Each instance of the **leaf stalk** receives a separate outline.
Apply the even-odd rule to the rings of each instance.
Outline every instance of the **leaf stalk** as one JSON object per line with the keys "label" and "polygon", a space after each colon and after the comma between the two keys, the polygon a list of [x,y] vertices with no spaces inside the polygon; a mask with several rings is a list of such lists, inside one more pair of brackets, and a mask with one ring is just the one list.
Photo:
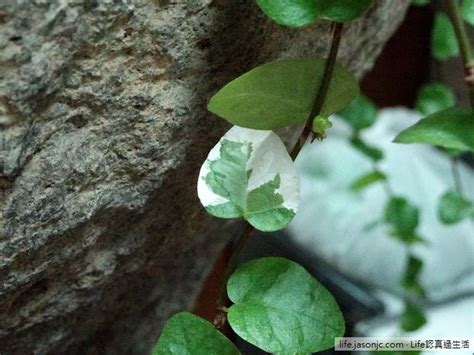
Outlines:
{"label": "leaf stalk", "polygon": [[[330,86],[332,76],[336,63],[337,55],[341,40],[343,28],[343,24],[332,22],[332,38],[330,51],[327,59],[322,81],[318,90],[313,107],[301,134],[297,142],[290,153],[291,158],[295,160],[305,143],[312,134],[312,120],[321,112]],[[214,320],[214,324],[219,328],[223,327],[226,317],[227,291],[227,283],[235,267],[236,262],[245,244],[255,229],[247,221],[243,232],[233,248],[232,253],[227,264],[220,287],[217,302],[217,308],[219,311]]]}
{"label": "leaf stalk", "polygon": [[474,54],[464,21],[462,17],[459,0],[447,0],[448,12],[449,15],[453,24],[456,36],[461,53],[465,68],[466,82],[469,91],[471,106],[474,110]]}
{"label": "leaf stalk", "polygon": [[291,157],[294,161],[309,137],[313,136],[312,127],[312,120],[321,113],[330,86],[331,80],[336,62],[342,36],[343,28],[343,23],[332,22],[332,41],[323,76],[313,107],[300,136],[296,144],[290,154]]}

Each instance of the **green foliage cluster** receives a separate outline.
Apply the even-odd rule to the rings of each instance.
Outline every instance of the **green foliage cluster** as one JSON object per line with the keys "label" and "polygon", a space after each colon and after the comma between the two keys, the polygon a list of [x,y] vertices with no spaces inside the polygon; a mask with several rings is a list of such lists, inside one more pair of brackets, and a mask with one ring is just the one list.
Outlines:
{"label": "green foliage cluster", "polygon": [[[452,89],[440,83],[430,83],[423,86],[419,92],[415,108],[425,117],[423,119],[397,136],[394,141],[398,143],[419,143],[428,144],[445,149],[451,155],[456,156],[474,153],[474,110],[465,108],[456,107],[456,99]],[[435,59],[442,61],[459,55],[459,42],[452,22],[449,16],[442,12],[436,12],[432,32],[432,54]],[[454,224],[473,217],[472,207],[474,202],[467,199],[460,190],[461,186],[456,186],[456,190],[448,191],[439,198],[438,215],[441,222],[445,224]],[[474,25],[474,0],[461,0],[459,8],[459,15],[466,23]],[[450,6],[455,9],[460,0],[452,0]],[[470,48],[470,43],[464,43],[464,48]],[[466,59],[474,63],[474,57]],[[467,50],[467,56],[472,55],[471,51]],[[425,5],[431,1],[420,1]],[[422,5],[419,0],[417,5]]]}
{"label": "green foliage cluster", "polygon": [[[421,88],[416,103],[416,108],[424,118],[398,135],[394,141],[398,143],[418,143],[428,144],[444,148],[451,154],[473,153],[474,135],[474,112],[470,109],[456,107],[455,96],[451,89],[440,83],[428,83]],[[389,197],[384,213],[384,222],[390,226],[391,234],[407,245],[408,251],[413,243],[423,242],[423,238],[415,232],[419,224],[419,209],[403,196],[392,196],[387,176],[376,167],[373,171],[368,172],[352,183],[351,189],[359,191],[377,182],[386,183]],[[376,109],[367,99],[360,97],[340,114],[353,128],[354,133],[351,143],[359,150],[373,159],[375,163],[383,159],[383,154],[374,147],[369,147],[361,138],[359,132],[373,123],[376,116]],[[453,25],[449,17],[444,13],[438,12],[435,16],[432,35],[432,54],[438,60],[446,60],[459,54],[459,48]],[[441,222],[447,224],[457,223],[467,218],[473,218],[473,210],[474,202],[465,198],[459,190],[451,190],[441,196],[438,208],[438,215]],[[423,261],[410,252],[401,284],[408,292],[423,297],[425,293],[419,281],[419,277],[423,267]],[[405,331],[414,331],[425,325],[426,319],[421,308],[411,301],[407,301],[405,310],[401,322],[401,328]],[[468,23],[472,13],[472,1],[462,1],[462,16]],[[425,0],[418,0],[413,3],[421,6],[430,2]]]}
{"label": "green foliage cluster", "polygon": [[[387,195],[387,201],[381,221],[388,226],[391,235],[406,246],[409,254],[404,273],[402,277],[401,284],[408,293],[424,297],[424,291],[419,281],[419,277],[423,266],[423,261],[411,253],[410,249],[413,244],[423,242],[423,238],[418,235],[417,230],[420,220],[420,210],[405,197],[393,195],[389,182],[389,178],[379,166],[384,154],[378,148],[370,146],[363,140],[361,132],[374,124],[378,114],[378,109],[369,99],[361,95],[339,114],[352,128],[352,137],[350,141],[354,147],[373,161],[373,170],[367,172],[351,183],[350,189],[356,192],[360,192],[374,184],[379,183],[384,184]],[[424,323],[420,321],[424,316],[421,308],[411,301],[407,301],[400,326],[403,331],[414,331],[416,323],[420,328]],[[424,95],[431,101],[431,95]],[[437,107],[439,103],[430,104]]]}
{"label": "green foliage cluster", "polygon": [[[344,334],[345,326],[342,314],[333,296],[302,267],[294,262],[283,258],[269,257],[251,261],[238,268],[229,279],[227,285],[227,293],[233,304],[227,311],[228,322],[234,331],[245,340],[268,352],[278,354],[308,354],[333,347],[335,338]],[[169,319],[154,350],[152,355],[174,354],[231,355],[240,353],[236,347],[209,322],[189,313],[178,313]]]}
{"label": "green foliage cluster", "polygon": [[[282,143],[271,130],[305,123],[316,137],[324,137],[331,126],[328,116],[337,112],[352,128],[351,144],[374,162],[374,169],[357,178],[349,187],[356,193],[376,183],[385,184],[388,197],[382,218],[395,238],[406,245],[409,252],[405,271],[401,283],[408,292],[423,297],[424,291],[419,281],[424,262],[410,251],[411,245],[424,240],[417,234],[421,212],[405,197],[392,195],[388,177],[377,165],[384,153],[363,140],[361,132],[376,122],[377,108],[369,99],[359,94],[358,83],[351,73],[335,62],[335,56],[327,59],[317,58],[288,59],[262,65],[242,75],[229,83],[213,96],[209,103],[209,110],[234,125],[210,153],[201,170],[198,192],[205,208],[212,215],[223,218],[242,218],[259,231],[274,231],[284,228],[295,215],[294,205],[298,198],[297,179],[294,175],[292,162]],[[233,305],[225,309],[227,320],[236,334],[264,351],[277,354],[305,354],[332,348],[335,338],[344,334],[344,321],[340,310],[332,295],[301,266],[287,259],[271,257],[251,261],[237,268],[226,281],[226,292]],[[460,152],[474,152],[474,116],[472,111],[454,107],[455,99],[452,91],[437,82],[421,88],[416,107],[426,117],[396,137],[396,143],[425,143]],[[239,350],[209,322],[189,313],[178,313],[169,319],[152,354],[239,354]],[[350,21],[364,13],[372,4],[372,0],[256,0],[262,11],[278,24],[295,28],[308,26],[319,20],[328,20],[338,23]],[[458,54],[459,48],[450,19],[443,13],[436,13],[432,38],[432,52],[436,59],[444,60]],[[474,203],[468,200],[458,191],[449,191],[441,198],[439,210],[440,220],[449,225],[474,216]],[[400,328],[405,331],[416,331],[427,322],[422,310],[415,302],[407,300]],[[462,13],[468,23],[474,23],[474,1],[463,0]],[[415,0],[416,5],[426,5],[429,0]]]}
{"label": "green foliage cluster", "polygon": [[[428,144],[443,148],[451,155],[470,154],[474,153],[474,112],[470,109],[455,107],[456,103],[455,96],[451,89],[439,83],[431,83],[421,87],[416,104],[416,109],[425,117],[415,124],[399,134],[394,141],[398,143],[417,143]],[[436,12],[432,33],[432,54],[435,59],[442,61],[459,55],[461,38],[457,36],[456,31],[449,16],[442,12]],[[447,224],[457,223],[467,218],[473,218],[474,201],[470,201],[463,197],[459,185],[456,190],[450,190],[441,196],[438,208],[438,215],[441,222]],[[418,295],[424,296],[424,291],[418,280],[423,264],[422,260],[410,254],[402,282],[404,288]],[[421,308],[408,300],[402,319],[401,328],[406,331],[414,331],[420,328],[426,323],[426,319]],[[459,9],[459,17],[468,23],[473,25],[474,7],[474,0],[463,0]],[[399,201],[401,210],[405,211],[409,228],[404,232],[408,232],[415,224],[417,217],[416,209],[405,204]],[[456,16],[458,0],[451,0],[451,16]],[[429,0],[415,0],[415,5],[424,5],[430,2]],[[465,48],[469,48],[471,43],[462,43]],[[422,240],[416,237],[409,239],[414,241]],[[464,30],[459,27],[458,32]],[[457,180],[456,175],[453,180]]]}

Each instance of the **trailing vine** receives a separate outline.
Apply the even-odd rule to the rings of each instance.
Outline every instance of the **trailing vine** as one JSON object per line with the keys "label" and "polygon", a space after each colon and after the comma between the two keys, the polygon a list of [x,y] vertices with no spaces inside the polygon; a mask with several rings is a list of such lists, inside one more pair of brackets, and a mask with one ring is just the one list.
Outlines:
{"label": "trailing vine", "polygon": [[[272,257],[253,260],[235,269],[235,262],[245,243],[255,230],[270,232],[284,229],[298,212],[299,188],[298,176],[293,162],[308,141],[323,140],[331,126],[330,115],[338,112],[353,128],[351,144],[373,160],[373,169],[354,181],[351,188],[357,191],[378,182],[384,183],[388,201],[382,219],[389,226],[391,235],[406,245],[409,255],[401,284],[408,293],[401,328],[406,331],[417,330],[427,321],[415,297],[424,297],[424,291],[418,279],[423,263],[411,250],[412,245],[425,241],[418,233],[419,211],[406,197],[393,194],[388,178],[379,165],[384,153],[364,142],[360,133],[375,121],[377,110],[368,99],[360,95],[357,81],[351,73],[337,63],[337,54],[343,31],[343,24],[360,16],[372,4],[372,0],[256,0],[263,12],[280,25],[297,28],[311,25],[320,20],[331,20],[332,37],[327,58],[296,58],[267,63],[251,70],[226,85],[211,98],[207,109],[233,125],[210,152],[199,173],[198,195],[207,213],[220,218],[242,218],[246,224],[229,261],[217,302],[219,312],[213,323],[219,328],[227,321],[236,334],[266,352],[281,354],[307,354],[334,347],[334,338],[344,336],[345,328],[343,316],[333,296],[301,266],[287,259]],[[421,121],[399,134],[394,141],[398,143],[427,143],[457,152],[474,152],[474,115],[472,110],[449,107],[455,102],[449,91],[439,83],[422,89],[417,107],[428,114]],[[169,319],[152,354],[239,354],[239,349],[212,324],[190,313],[182,312]],[[444,28],[453,24],[466,68],[466,81],[474,101],[472,50],[464,30],[460,3],[450,0],[450,20],[444,15],[438,14],[434,30],[434,51],[436,58],[447,58],[455,52],[452,41],[443,42]],[[474,216],[474,202],[465,200],[459,180],[458,189],[443,198],[440,205],[440,217],[448,224]],[[293,149],[289,153],[273,129],[305,125]],[[227,308],[227,298],[233,303]]]}

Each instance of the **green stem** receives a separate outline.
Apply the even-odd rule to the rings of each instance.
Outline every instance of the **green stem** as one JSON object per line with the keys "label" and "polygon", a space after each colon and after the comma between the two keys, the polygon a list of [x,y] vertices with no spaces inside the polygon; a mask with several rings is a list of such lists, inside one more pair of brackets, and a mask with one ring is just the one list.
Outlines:
{"label": "green stem", "polygon": [[343,23],[332,23],[332,38],[330,51],[327,59],[324,73],[312,110],[308,117],[304,128],[296,144],[290,154],[290,155],[294,161],[307,140],[312,134],[312,122],[315,117],[321,113],[330,85],[335,65],[337,60],[337,56],[340,45],[343,28]]}
{"label": "green stem", "polygon": [[337,56],[341,40],[343,28],[343,23],[333,23],[333,34],[332,38],[330,51],[327,59],[322,81],[318,91],[318,94],[316,98],[311,112],[308,119],[309,126],[311,130],[311,124],[313,119],[318,115],[319,115],[323,107],[330,85],[335,65],[336,65]]}
{"label": "green stem", "polygon": [[451,170],[455,187],[458,194],[462,196],[463,195],[463,191],[460,173],[459,169],[458,160],[457,158],[451,158]]}
{"label": "green stem", "polygon": [[466,78],[466,82],[468,86],[472,108],[474,108],[474,54],[464,21],[463,21],[460,8],[459,0],[447,0],[448,12],[454,27],[457,39],[460,49],[465,68]]}
{"label": "green stem", "polygon": [[[343,24],[337,23],[333,23],[332,28],[332,37],[331,46],[321,84],[311,112],[307,120],[307,122],[297,142],[289,154],[294,161],[312,132],[311,124],[314,118],[320,113],[327,95],[335,65],[343,28]],[[244,231],[235,245],[233,249],[224,273],[224,277],[220,286],[217,302],[217,306],[219,311],[214,320],[214,324],[220,329],[223,325],[225,318],[227,295],[226,291],[227,283],[235,267],[236,262],[245,244],[251,235],[256,230],[248,223],[246,223]]]}
{"label": "green stem", "polygon": [[300,135],[291,152],[290,153],[290,157],[291,157],[293,161],[295,161],[301,150],[304,145],[312,133],[312,131],[308,126],[306,123]]}
{"label": "green stem", "polygon": [[[465,69],[466,81],[470,96],[471,108],[474,109],[474,53],[461,13],[459,0],[447,0],[448,12],[454,27],[458,43],[461,53]],[[456,158],[451,158],[451,169],[456,189],[459,194],[462,195],[462,186],[459,174],[458,161]]]}

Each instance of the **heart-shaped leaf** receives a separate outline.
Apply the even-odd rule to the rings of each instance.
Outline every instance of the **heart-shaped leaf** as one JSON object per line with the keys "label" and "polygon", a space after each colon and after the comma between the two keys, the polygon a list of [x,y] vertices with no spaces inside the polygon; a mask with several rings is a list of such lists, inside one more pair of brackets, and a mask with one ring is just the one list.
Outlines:
{"label": "heart-shaped leaf", "polygon": [[446,224],[453,224],[459,222],[465,218],[474,217],[474,202],[469,201],[463,198],[458,192],[454,191],[447,191],[442,197],[438,209],[438,215],[441,221]]}
{"label": "heart-shaped leaf", "polygon": [[359,95],[351,104],[342,111],[338,113],[342,118],[352,126],[354,130],[358,131],[371,126],[376,120],[377,116],[377,108],[373,102],[369,99],[363,95]]}
{"label": "heart-shaped leaf", "polygon": [[307,354],[334,347],[335,337],[343,336],[345,327],[341,312],[333,296],[302,267],[291,261],[283,258],[271,257],[254,260],[238,268],[230,278],[227,287],[229,297],[235,304],[230,307],[228,315],[228,320],[233,330],[244,339],[267,352],[279,354]]}
{"label": "heart-shaped leaf", "polygon": [[[234,125],[255,129],[268,130],[290,126],[305,122],[309,117],[322,80],[326,61],[318,58],[307,58],[303,59],[289,59],[265,64],[246,73],[229,83],[213,96],[208,105],[210,111],[222,117]],[[320,115],[327,117],[331,114],[344,109],[358,94],[359,90],[357,81],[352,74],[341,66],[336,65],[328,92]]]}
{"label": "heart-shaped leaf", "polygon": [[173,315],[167,322],[163,330],[159,340],[153,351],[152,355],[180,355],[184,354],[203,355],[238,355],[240,353],[233,343],[217,330],[212,324],[205,320],[190,313],[184,312]]}
{"label": "heart-shaped leaf", "polygon": [[431,42],[431,46],[432,54],[437,60],[443,61],[455,56],[459,55],[459,48],[456,37],[455,33],[454,28],[450,19],[445,13],[441,12],[436,12],[432,32]]}
{"label": "heart-shaped leaf", "polygon": [[416,103],[416,109],[425,115],[429,115],[455,105],[455,97],[453,91],[448,87],[442,84],[435,83],[425,85],[420,89]]}
{"label": "heart-shaped leaf", "polygon": [[443,147],[448,149],[452,149],[466,151],[474,151],[474,112],[466,109],[456,107],[437,112],[424,118],[414,125],[403,131],[393,140],[398,143],[425,143]]}
{"label": "heart-shaped leaf", "polygon": [[351,21],[360,16],[364,13],[371,4],[373,0],[356,0],[358,1],[350,0],[315,0],[316,4],[317,10],[320,13],[322,17],[331,21],[340,22],[346,22]]}
{"label": "heart-shaped leaf", "polygon": [[294,218],[299,202],[299,182],[294,164],[279,137],[271,131],[261,131],[243,128],[235,126],[227,132],[210,152],[208,157],[201,169],[198,182],[198,195],[203,205],[210,214],[222,218],[231,218],[242,217],[258,230],[263,231],[274,231],[284,228]]}
{"label": "heart-shaped leaf", "polygon": [[257,3],[267,16],[269,17],[279,24],[285,26],[297,28],[298,27],[303,27],[311,24],[315,22],[318,16],[318,12],[316,9],[316,5],[314,0],[257,0]]}

